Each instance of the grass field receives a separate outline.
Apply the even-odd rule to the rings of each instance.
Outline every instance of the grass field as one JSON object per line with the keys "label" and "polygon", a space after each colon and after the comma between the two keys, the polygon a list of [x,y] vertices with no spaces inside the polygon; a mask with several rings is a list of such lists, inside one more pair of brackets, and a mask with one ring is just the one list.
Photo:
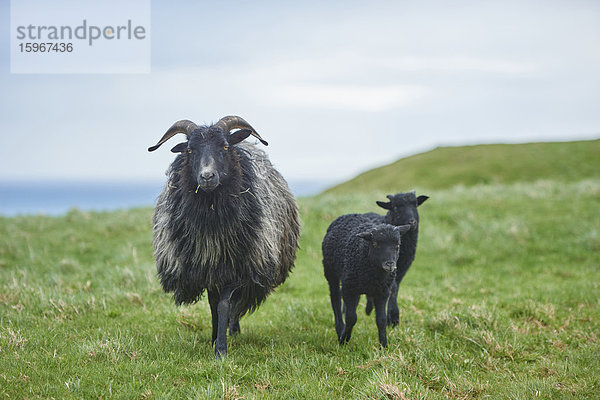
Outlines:
{"label": "grass field", "polygon": [[157,282],[152,258],[150,208],[104,213],[71,212],[63,217],[30,216],[0,219],[0,398],[200,398],[300,398],[465,399],[600,398],[600,171],[565,183],[563,179],[434,188],[425,193],[432,198],[422,206],[418,256],[399,289],[400,325],[388,331],[388,349],[379,349],[374,319],[361,312],[351,341],[345,348],[337,345],[326,283],[322,273],[320,244],[327,225],[340,213],[378,211],[373,200],[385,198],[386,188],[367,193],[328,194],[299,200],[303,227],[300,250],[293,275],[253,314],[242,319],[242,334],[229,339],[229,355],[225,361],[215,362],[210,344],[211,333],[210,314],[206,299],[193,306],[176,308]]}
{"label": "grass field", "polygon": [[430,151],[401,159],[391,164],[370,170],[344,183],[333,187],[325,192],[332,194],[353,193],[357,191],[366,192],[377,190],[388,192],[393,192],[406,183],[415,184],[430,189],[446,189],[458,185],[468,186],[482,184],[529,182],[545,179],[562,182],[571,182],[599,176],[600,161],[600,139],[583,141],[516,144],[495,144],[453,147],[440,147]]}

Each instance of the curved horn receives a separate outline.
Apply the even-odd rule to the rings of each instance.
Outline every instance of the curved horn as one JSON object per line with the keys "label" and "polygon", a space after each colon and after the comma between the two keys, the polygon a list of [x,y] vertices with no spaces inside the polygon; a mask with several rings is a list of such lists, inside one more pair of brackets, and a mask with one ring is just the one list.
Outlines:
{"label": "curved horn", "polygon": [[218,121],[215,125],[223,130],[228,133],[233,129],[248,129],[251,131],[251,135],[257,138],[263,145],[267,146],[268,142],[262,139],[262,138],[254,129],[250,124],[240,117],[236,116],[225,116]]}
{"label": "curved horn", "polygon": [[179,133],[185,133],[186,137],[192,131],[198,127],[196,124],[191,121],[187,120],[180,120],[172,125],[158,142],[157,144],[153,146],[148,148],[148,151],[151,152],[157,149],[165,142],[175,135]]}

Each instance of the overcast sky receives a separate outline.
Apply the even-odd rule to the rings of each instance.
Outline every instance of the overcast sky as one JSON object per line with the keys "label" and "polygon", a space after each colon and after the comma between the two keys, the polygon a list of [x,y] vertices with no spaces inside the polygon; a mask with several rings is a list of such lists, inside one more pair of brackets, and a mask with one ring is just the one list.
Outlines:
{"label": "overcast sky", "polygon": [[190,119],[197,123],[211,123],[228,114],[242,115],[271,144],[266,149],[277,168],[289,179],[342,181],[368,168],[441,145],[600,138],[600,1],[456,1],[286,2],[282,1],[230,2],[177,1],[152,3],[151,43],[152,59],[150,74],[53,74],[22,75],[10,73],[10,2],[0,1],[0,136],[0,179],[23,179],[146,180],[161,179],[173,155],[167,146],[152,154],[146,151],[176,119]]}

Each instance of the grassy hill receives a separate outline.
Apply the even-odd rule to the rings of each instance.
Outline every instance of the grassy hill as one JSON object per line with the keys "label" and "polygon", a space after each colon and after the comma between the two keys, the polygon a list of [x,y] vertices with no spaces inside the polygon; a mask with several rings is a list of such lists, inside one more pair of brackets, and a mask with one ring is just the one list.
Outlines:
{"label": "grassy hill", "polygon": [[408,190],[414,188],[431,190],[449,188],[459,184],[467,186],[490,183],[532,182],[541,179],[548,179],[563,182],[576,181],[580,179],[600,177],[600,139],[587,141],[517,144],[500,144],[437,148],[431,151],[404,158],[388,165],[370,170],[346,182],[328,189],[325,193],[334,194],[350,193],[358,191],[367,192],[378,190],[388,193]]}
{"label": "grassy hill", "polygon": [[[321,266],[321,241],[329,222],[342,213],[378,211],[373,199],[397,188],[383,185],[370,193],[334,191],[327,194],[298,200],[303,227],[295,269],[286,282],[253,314],[241,319],[241,334],[229,339],[228,359],[215,363],[211,346],[211,318],[206,298],[193,306],[175,307],[171,296],[161,291],[152,257],[151,208],[99,213],[73,211],[61,217],[27,216],[0,219],[0,398],[283,399],[295,398],[452,399],[592,399],[600,394],[600,304],[598,300],[600,276],[600,178],[589,167],[592,149],[598,149],[598,141],[563,144],[523,145],[530,150],[539,146],[572,161],[564,171],[555,169],[555,162],[538,155],[538,162],[524,165],[529,182],[512,182],[520,176],[508,174],[513,169],[488,168],[496,174],[492,184],[428,189],[429,200],[420,208],[421,224],[417,258],[399,287],[400,325],[388,330],[388,349],[379,348],[374,317],[365,315],[363,301],[351,342],[342,348],[337,344],[327,286]],[[509,146],[512,155],[532,153]],[[577,169],[576,150],[586,167]],[[557,175],[539,169],[542,162]],[[477,175],[480,171],[465,170],[464,176]],[[431,153],[451,152],[456,149],[439,149]],[[476,164],[490,164],[484,156]]]}

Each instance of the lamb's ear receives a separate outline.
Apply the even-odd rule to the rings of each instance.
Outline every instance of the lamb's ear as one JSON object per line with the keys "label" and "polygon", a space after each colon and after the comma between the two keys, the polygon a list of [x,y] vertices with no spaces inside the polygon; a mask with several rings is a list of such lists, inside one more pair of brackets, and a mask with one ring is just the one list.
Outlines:
{"label": "lamb's ear", "polygon": [[252,132],[250,129],[240,129],[227,136],[227,140],[229,144],[230,145],[234,145],[242,141],[248,137]]}
{"label": "lamb's ear", "polygon": [[417,206],[419,206],[426,201],[429,197],[424,195],[422,195],[417,197]]}
{"label": "lamb's ear", "polygon": [[186,151],[187,149],[188,144],[187,142],[183,142],[178,144],[171,149],[171,152],[176,153],[182,153]]}
{"label": "lamb's ear", "polygon": [[356,235],[358,237],[370,242],[371,241],[373,240],[373,236],[372,233],[367,231],[368,232],[362,232]]}
{"label": "lamb's ear", "polygon": [[388,202],[376,201],[377,205],[385,209],[390,210],[392,207],[391,202]]}
{"label": "lamb's ear", "polygon": [[400,226],[396,226],[395,229],[402,235],[409,231],[411,227],[411,225],[402,225]]}

